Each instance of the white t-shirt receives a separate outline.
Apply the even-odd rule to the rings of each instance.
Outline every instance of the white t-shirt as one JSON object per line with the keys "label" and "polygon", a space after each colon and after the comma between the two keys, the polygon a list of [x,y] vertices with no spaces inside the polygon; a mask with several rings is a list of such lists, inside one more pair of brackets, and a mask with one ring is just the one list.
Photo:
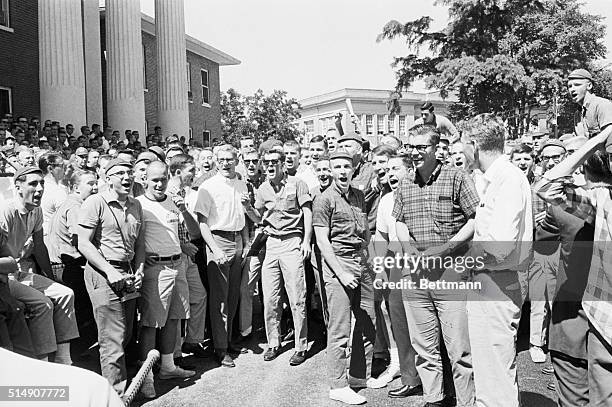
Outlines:
{"label": "white t-shirt", "polygon": [[46,176],[44,179],[45,183],[45,187],[41,201],[41,206],[43,214],[43,229],[45,236],[48,232],[48,228],[49,222],[59,207],[68,197],[68,191],[66,187],[56,182],[52,177]]}
{"label": "white t-shirt", "polygon": [[388,235],[389,241],[388,250],[396,253],[401,252],[401,246],[399,243],[396,230],[396,220],[392,215],[394,204],[394,192],[391,192],[384,195],[380,200],[377,213],[376,226],[377,230]]}
{"label": "white t-shirt", "polygon": [[309,190],[311,190],[316,187],[320,185],[318,178],[314,169],[310,166],[299,166],[297,174],[296,172],[296,177],[304,181],[307,185]]}
{"label": "white t-shirt", "polygon": [[164,257],[173,256],[181,253],[180,241],[178,234],[178,226],[183,220],[179,210],[168,195],[164,201],[154,201],[143,195],[136,198],[141,203],[143,211],[143,218],[145,249],[146,253],[153,253],[159,256]]}
{"label": "white t-shirt", "polygon": [[207,223],[211,231],[239,232],[245,227],[245,214],[241,199],[242,194],[249,192],[246,183],[236,177],[232,179],[227,178],[220,174],[217,174],[202,183],[198,190],[198,196],[195,208],[195,212],[207,217]]}

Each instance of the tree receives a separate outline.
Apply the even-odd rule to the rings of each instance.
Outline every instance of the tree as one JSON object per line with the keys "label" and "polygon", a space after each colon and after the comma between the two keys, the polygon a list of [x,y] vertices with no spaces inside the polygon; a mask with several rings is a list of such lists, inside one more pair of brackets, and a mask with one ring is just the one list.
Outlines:
{"label": "tree", "polygon": [[563,99],[567,93],[564,79],[572,69],[587,66],[594,61],[605,56],[606,49],[602,42],[606,32],[601,17],[585,13],[579,0],[437,0],[435,4],[449,7],[449,24],[443,31],[431,31],[431,17],[422,17],[404,24],[394,21],[387,23],[376,41],[404,37],[410,50],[407,56],[394,58],[393,65],[396,69],[398,91],[406,89],[417,79],[424,79],[428,87],[439,89],[443,98],[454,92],[459,100],[450,110],[452,120],[458,120],[483,112],[496,113],[504,118],[515,136],[523,132],[530,121],[534,109],[545,110],[552,106],[552,102]]}
{"label": "tree", "polygon": [[299,106],[296,99],[288,98],[286,91],[274,90],[272,94],[266,96],[260,88],[251,96],[246,97],[241,95],[232,88],[221,95],[221,106],[223,137],[226,142],[236,144],[242,135],[251,135],[259,142],[274,137],[283,141],[297,138],[300,133],[294,121],[300,117]]}

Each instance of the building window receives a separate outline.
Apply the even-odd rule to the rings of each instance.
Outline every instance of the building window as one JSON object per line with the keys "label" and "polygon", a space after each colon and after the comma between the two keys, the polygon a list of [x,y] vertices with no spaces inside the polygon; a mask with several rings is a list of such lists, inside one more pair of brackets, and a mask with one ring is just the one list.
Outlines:
{"label": "building window", "polygon": [[191,90],[191,72],[190,67],[191,69],[191,65],[188,61],[186,64],[186,68],[187,72],[186,71],[187,77],[187,87],[188,101],[191,103],[193,103],[193,94]]}
{"label": "building window", "polygon": [[384,123],[385,125],[384,115],[378,115],[377,118],[377,134],[382,135],[380,134],[384,134]]}
{"label": "building window", "polygon": [[202,100],[202,104],[204,105],[208,105],[209,103],[209,75],[207,70],[201,69],[201,78]]}
{"label": "building window", "polygon": [[321,134],[325,134],[326,133],[328,129],[333,128],[335,127],[334,122],[334,117],[328,117],[320,119],[321,133]]}
{"label": "building window", "polygon": [[0,86],[0,117],[4,117],[5,113],[12,113],[12,93],[10,88]]}
{"label": "building window", "polygon": [[406,127],[406,118],[404,115],[400,115],[399,118],[399,134],[400,136],[404,136],[405,135]]}
{"label": "building window", "polygon": [[9,4],[9,0],[0,0],[0,26],[6,27],[10,27],[10,19]]}
{"label": "building window", "polygon": [[367,135],[373,134],[373,115],[366,115],[366,122],[365,126],[366,128],[365,130]]}
{"label": "building window", "polygon": [[306,135],[308,140],[314,136],[314,122],[313,120],[309,120],[304,122],[305,130]]}
{"label": "building window", "polygon": [[387,125],[388,131],[389,134],[394,135],[395,133],[395,116],[393,115],[388,115]]}
{"label": "building window", "polygon": [[211,132],[208,130],[204,130],[203,133],[203,146],[206,147],[210,147],[211,145]]}
{"label": "building window", "polygon": [[147,91],[148,91],[147,78],[147,72],[146,65],[147,67],[146,58],[146,48],[144,44],[142,45],[143,55],[143,82],[144,90]]}

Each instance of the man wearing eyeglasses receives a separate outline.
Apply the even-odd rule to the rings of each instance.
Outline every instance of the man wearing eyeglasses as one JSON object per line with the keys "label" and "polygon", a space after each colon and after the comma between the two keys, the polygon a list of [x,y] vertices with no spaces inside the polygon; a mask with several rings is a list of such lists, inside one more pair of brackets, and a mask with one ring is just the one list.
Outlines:
{"label": "man wearing eyeglasses", "polygon": [[465,252],[465,244],[471,239],[474,232],[474,217],[480,200],[472,178],[464,171],[452,166],[448,166],[436,159],[436,150],[441,136],[433,126],[418,126],[411,131],[409,149],[415,171],[404,179],[395,193],[395,201],[392,214],[396,221],[397,236],[405,254],[426,259],[426,264],[405,268],[404,277],[416,282],[417,288],[403,289],[403,297],[412,344],[417,354],[417,369],[422,381],[424,400],[432,406],[440,406],[449,401],[451,394],[445,394],[444,388],[440,336],[443,337],[451,364],[458,406],[468,406],[473,404],[475,395],[466,311],[466,291],[430,288],[430,283],[458,278],[454,271],[446,272],[439,259],[459,259]]}
{"label": "man wearing eyeglasses", "polygon": [[100,347],[100,359],[102,374],[121,396],[126,389],[127,377],[124,346],[130,341],[136,309],[136,300],[132,294],[140,288],[144,272],[145,250],[143,223],[143,210],[140,202],[129,196],[133,182],[132,163],[118,159],[111,159],[105,167],[105,177],[109,188],[105,191],[91,196],[84,201],[81,209],[77,227],[78,249],[87,260],[87,264],[84,270],[84,280],[91,300],[98,329],[98,340]]}
{"label": "man wearing eyeglasses", "polygon": [[222,145],[216,151],[216,157],[218,172],[212,177],[203,182],[198,189],[198,197],[194,210],[198,217],[202,234],[207,246],[207,269],[210,291],[210,315],[213,340],[217,357],[223,367],[235,367],[235,363],[228,353],[236,353],[236,349],[230,345],[233,322],[237,309],[240,296],[240,284],[242,275],[241,264],[243,247],[248,241],[248,231],[246,225],[242,197],[249,192],[245,182],[238,178],[236,171],[238,157],[235,148],[230,145]]}

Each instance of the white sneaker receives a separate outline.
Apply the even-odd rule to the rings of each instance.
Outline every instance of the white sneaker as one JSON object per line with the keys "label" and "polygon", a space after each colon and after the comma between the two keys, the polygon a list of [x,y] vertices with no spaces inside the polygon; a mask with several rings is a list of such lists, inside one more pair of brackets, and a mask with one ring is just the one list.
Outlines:
{"label": "white sneaker", "polygon": [[160,370],[158,377],[163,380],[174,379],[183,379],[188,378],[194,376],[196,372],[189,370],[185,370],[177,366],[173,371],[169,371]]}
{"label": "white sneaker", "polygon": [[396,378],[400,376],[400,370],[399,366],[393,366],[389,365],[385,371],[376,379],[379,381],[383,381],[387,384],[391,382]]}
{"label": "white sneaker", "polygon": [[153,373],[151,370],[145,377],[143,382],[139,391],[140,393],[143,397],[148,399],[152,399],[156,397],[156,392],[154,386],[154,380]]}
{"label": "white sneaker", "polygon": [[347,386],[342,388],[332,389],[330,390],[329,395],[330,399],[342,402],[346,404],[353,405],[357,405],[366,403],[366,398],[360,395]]}
{"label": "white sneaker", "polygon": [[377,389],[386,387],[388,382],[383,378],[384,379],[376,378],[371,378],[367,379],[366,384],[367,388],[373,389]]}
{"label": "white sneaker", "polygon": [[544,363],[546,360],[546,356],[541,347],[533,345],[531,345],[529,351],[531,358],[534,363]]}

